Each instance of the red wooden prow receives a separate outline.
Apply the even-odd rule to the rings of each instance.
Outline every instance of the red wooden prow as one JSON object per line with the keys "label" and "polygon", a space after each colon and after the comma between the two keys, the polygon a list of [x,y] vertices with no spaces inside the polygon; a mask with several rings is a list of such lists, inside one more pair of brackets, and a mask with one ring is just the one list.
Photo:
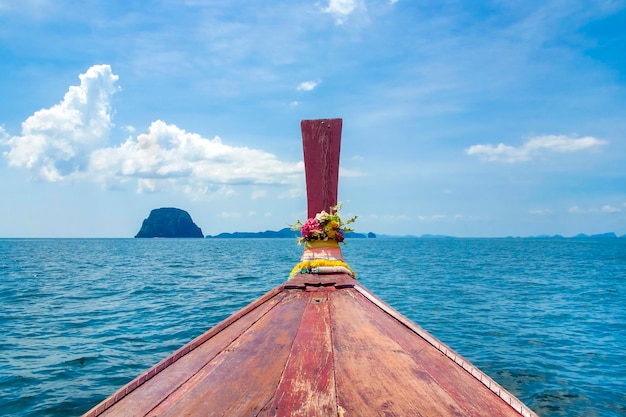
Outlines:
{"label": "red wooden prow", "polygon": [[337,205],[340,150],[342,125],[342,119],[301,120],[301,127],[303,143],[307,196],[309,219],[323,210],[329,212],[330,208]]}

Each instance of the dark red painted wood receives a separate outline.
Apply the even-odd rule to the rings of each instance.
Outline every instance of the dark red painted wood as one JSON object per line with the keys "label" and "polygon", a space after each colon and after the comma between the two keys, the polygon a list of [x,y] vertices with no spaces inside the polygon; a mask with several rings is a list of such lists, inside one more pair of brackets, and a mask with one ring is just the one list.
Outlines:
{"label": "dark red painted wood", "polygon": [[337,205],[337,200],[342,119],[321,119],[319,120],[301,120],[301,127],[303,143],[309,218],[324,210],[328,212],[331,207]]}
{"label": "dark red painted wood", "polygon": [[372,313],[368,315],[368,324],[374,327],[373,331],[392,339],[403,349],[424,372],[428,375],[464,410],[462,415],[473,416],[483,416],[486,410],[490,410],[490,415],[505,416],[518,416],[519,414],[504,401],[493,393],[485,385],[477,384],[477,379],[452,360],[443,360],[442,353],[425,340],[406,328],[398,318],[405,320],[399,314],[389,315],[376,312],[376,307],[368,298],[356,296],[354,299],[360,304],[360,309],[365,311],[372,310]]}
{"label": "dark red painted wood", "polygon": [[119,390],[106,400],[86,413],[83,417],[108,416],[143,416],[170,395],[211,360],[277,304],[285,299],[289,293],[282,292],[280,288],[276,288],[254,302],[242,309],[197,338],[190,342]]}
{"label": "dark red painted wood", "polygon": [[[360,286],[337,288],[342,274],[324,276],[319,286],[305,285],[291,290],[283,286],[277,294],[253,303],[254,309],[247,308],[234,319],[197,339],[202,343],[177,360],[166,360],[167,366],[127,394],[121,389],[112,399],[117,402],[101,415],[106,416],[153,416],[256,415],[260,417],[275,416],[407,416],[532,416],[537,417],[503,389],[473,368],[460,364],[447,347],[390,308]],[[305,276],[303,281],[314,281],[312,276]]]}
{"label": "dark red painted wood", "polygon": [[306,417],[325,416],[336,415],[337,411],[335,385],[333,367],[333,359],[330,310],[328,292],[308,292],[306,298],[308,302],[301,321],[300,326],[280,383],[277,387],[273,406],[270,415],[275,416]]}
{"label": "dark red painted wood", "polygon": [[408,355],[396,341],[384,334],[380,334],[372,324],[370,314],[381,314],[372,303],[369,308],[362,309],[355,298],[360,295],[353,288],[333,292],[331,309],[335,362],[335,377],[338,388],[337,395],[338,406],[343,407],[346,416],[372,417],[381,415],[390,416],[465,416],[462,406],[443,390],[431,376]]}
{"label": "dark red painted wood", "polygon": [[206,416],[255,416],[269,406],[290,353],[307,301],[304,297],[292,296],[284,299],[210,362],[193,376],[174,393],[147,415],[151,417]]}

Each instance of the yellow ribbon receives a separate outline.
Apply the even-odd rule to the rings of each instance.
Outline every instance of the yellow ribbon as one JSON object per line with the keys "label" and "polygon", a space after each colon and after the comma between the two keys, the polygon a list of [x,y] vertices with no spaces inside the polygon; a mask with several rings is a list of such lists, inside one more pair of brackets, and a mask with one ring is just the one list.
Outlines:
{"label": "yellow ribbon", "polygon": [[310,260],[301,262],[296,265],[292,270],[289,276],[290,279],[303,270],[307,270],[312,269],[318,267],[343,267],[347,269],[352,276],[352,277],[356,278],[356,274],[345,262],[337,260],[328,260],[319,259],[315,260]]}

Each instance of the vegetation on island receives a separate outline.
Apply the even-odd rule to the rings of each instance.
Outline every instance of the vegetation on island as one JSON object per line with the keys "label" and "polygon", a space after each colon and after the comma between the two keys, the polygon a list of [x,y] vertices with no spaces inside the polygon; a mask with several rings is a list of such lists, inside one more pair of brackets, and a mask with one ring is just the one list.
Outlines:
{"label": "vegetation on island", "polygon": [[134,238],[204,238],[202,231],[194,222],[187,211],[176,208],[159,208],[151,211],[149,217],[144,220],[140,230]]}
{"label": "vegetation on island", "polygon": [[[244,232],[222,233],[213,236],[207,235],[207,238],[300,238],[300,231],[295,231],[291,228],[287,227],[276,231],[269,230],[262,232]],[[376,238],[375,234],[371,232],[366,235],[361,233],[349,232],[345,234],[345,238]]]}

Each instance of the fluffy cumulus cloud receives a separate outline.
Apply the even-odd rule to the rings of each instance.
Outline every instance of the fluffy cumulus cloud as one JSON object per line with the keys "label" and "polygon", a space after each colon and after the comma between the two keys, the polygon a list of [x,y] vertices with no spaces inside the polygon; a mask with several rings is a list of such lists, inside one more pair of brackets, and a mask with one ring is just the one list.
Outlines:
{"label": "fluffy cumulus cloud", "polygon": [[245,147],[235,147],[224,144],[220,138],[207,139],[197,134],[188,132],[176,126],[159,120],[152,123],[147,133],[128,138],[121,146],[99,149],[93,152],[90,157],[89,169],[100,181],[114,186],[136,179],[141,191],[153,191],[174,186],[184,186],[188,192],[205,192],[220,186],[230,184],[287,184],[296,182],[303,172],[303,163],[285,163],[278,160],[273,154]]}
{"label": "fluffy cumulus cloud", "polygon": [[125,128],[132,135],[119,146],[110,146],[109,137],[112,127],[110,98],[119,89],[116,85],[118,78],[108,65],[96,65],[80,76],[80,86],[71,86],[60,103],[50,108],[37,111],[22,124],[22,135],[10,137],[0,127],[0,138],[10,149],[3,153],[11,166],[30,169],[39,178],[50,181],[69,179],[97,181],[109,188],[118,188],[135,183],[139,192],[164,190],[197,193],[213,192],[227,195],[232,192],[232,186],[243,184],[295,184],[302,178],[303,162],[288,163],[280,161],[272,154],[260,150],[226,145],[219,137],[208,139],[159,120],[152,123],[147,132],[136,134],[134,129]]}
{"label": "fluffy cumulus cloud", "polygon": [[112,73],[109,65],[97,65],[92,67],[85,73],[79,76],[80,86],[71,86],[60,103],[50,108],[39,110],[22,123],[22,135],[10,137],[6,142],[10,150],[4,154],[10,166],[23,167],[33,170],[37,176],[50,181],[56,181],[83,171],[87,168],[89,153],[101,146],[106,145],[112,125],[111,119],[110,98],[119,88],[115,85],[119,77]]}
{"label": "fluffy cumulus cloud", "polygon": [[334,20],[339,24],[343,24],[350,14],[353,13],[357,6],[357,0],[330,0],[327,6],[322,8],[322,12],[330,14],[336,19]]}
{"label": "fluffy cumulus cloud", "polygon": [[597,148],[607,143],[606,141],[589,136],[580,138],[576,138],[565,135],[545,135],[532,138],[519,147],[510,146],[502,143],[497,145],[481,144],[471,146],[465,150],[468,155],[474,155],[485,161],[492,161],[513,163],[527,161],[531,159],[535,156],[547,151],[561,153],[575,152]]}

